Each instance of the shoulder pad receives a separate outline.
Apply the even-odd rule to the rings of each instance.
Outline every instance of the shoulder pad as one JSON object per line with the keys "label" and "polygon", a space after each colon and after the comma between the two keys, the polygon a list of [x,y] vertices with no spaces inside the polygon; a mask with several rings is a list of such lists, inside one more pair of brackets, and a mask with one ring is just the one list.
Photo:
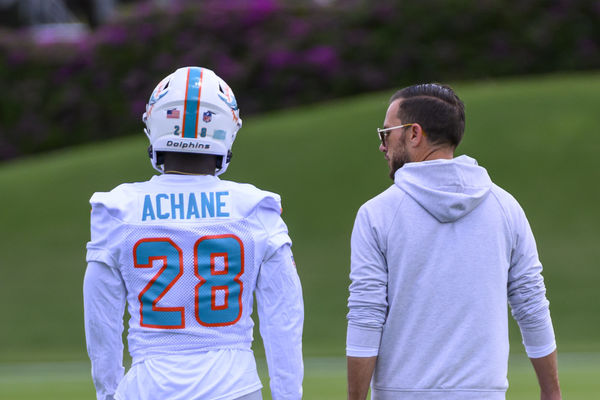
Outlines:
{"label": "shoulder pad", "polygon": [[127,189],[127,185],[126,184],[118,186],[109,192],[95,192],[90,199],[91,208],[103,207],[111,216],[120,220],[125,220],[126,210],[130,209],[130,203],[135,200],[135,196],[131,196]]}
{"label": "shoulder pad", "polygon": [[246,216],[248,215],[258,208],[265,208],[274,210],[279,214],[281,214],[281,199],[279,195],[275,193],[259,189],[250,184],[244,184],[232,182],[227,182],[231,185],[230,190],[234,191],[245,200],[240,205],[242,209],[240,209],[240,214]]}

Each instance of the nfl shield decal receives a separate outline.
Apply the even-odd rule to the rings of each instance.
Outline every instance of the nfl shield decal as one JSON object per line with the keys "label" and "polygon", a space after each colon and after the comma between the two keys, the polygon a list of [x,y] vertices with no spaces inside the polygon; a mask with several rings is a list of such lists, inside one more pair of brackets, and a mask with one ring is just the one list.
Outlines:
{"label": "nfl shield decal", "polygon": [[212,117],[215,113],[211,111],[207,111],[203,113],[203,121],[206,123],[208,123],[212,121]]}

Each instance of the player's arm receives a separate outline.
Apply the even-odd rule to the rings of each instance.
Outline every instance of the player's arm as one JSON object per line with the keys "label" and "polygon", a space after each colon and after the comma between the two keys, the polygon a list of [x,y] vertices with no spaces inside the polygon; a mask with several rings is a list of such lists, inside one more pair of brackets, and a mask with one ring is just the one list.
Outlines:
{"label": "player's arm", "polygon": [[258,278],[256,291],[257,307],[260,320],[260,332],[263,339],[268,366],[272,396],[273,400],[288,399],[302,399],[303,362],[302,357],[302,337],[304,314],[302,291],[300,282],[293,259],[289,243],[281,246],[262,264]]}
{"label": "player's arm", "polygon": [[540,400],[562,400],[558,376],[557,357],[556,350],[550,354],[546,356],[538,358],[530,358],[531,362],[536,373],[541,391]]}
{"label": "player's arm", "polygon": [[123,344],[122,340],[123,324],[123,317],[126,300],[126,291],[119,271],[101,262],[89,261],[86,270],[83,287],[85,332],[88,354],[91,361],[93,381],[96,389],[98,400],[111,400],[124,374],[123,361]]}
{"label": "player's arm", "polygon": [[348,399],[365,400],[374,370],[379,350],[383,325],[387,316],[387,266],[379,243],[380,239],[376,237],[367,210],[363,207],[358,212],[351,238],[351,252],[350,293],[348,301],[349,312],[347,316],[348,322],[346,351],[347,359]]}

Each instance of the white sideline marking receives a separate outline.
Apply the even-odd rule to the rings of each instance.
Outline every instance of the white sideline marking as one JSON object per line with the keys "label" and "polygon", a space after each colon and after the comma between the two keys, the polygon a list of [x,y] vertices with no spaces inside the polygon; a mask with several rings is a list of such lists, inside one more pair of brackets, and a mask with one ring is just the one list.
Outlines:
{"label": "white sideline marking", "polygon": [[[46,362],[30,363],[26,362],[14,363],[0,363],[0,385],[29,383],[60,382],[72,382],[91,381],[91,370],[90,363],[85,361],[77,362]],[[345,375],[346,361],[345,357],[305,357],[304,361],[305,369],[305,376]],[[600,352],[573,352],[571,353],[559,353],[559,366],[566,367],[592,367],[600,369]],[[511,354],[509,367],[518,367],[524,364],[530,364],[525,354]],[[265,359],[257,358],[257,364],[260,372],[266,371],[266,363]]]}

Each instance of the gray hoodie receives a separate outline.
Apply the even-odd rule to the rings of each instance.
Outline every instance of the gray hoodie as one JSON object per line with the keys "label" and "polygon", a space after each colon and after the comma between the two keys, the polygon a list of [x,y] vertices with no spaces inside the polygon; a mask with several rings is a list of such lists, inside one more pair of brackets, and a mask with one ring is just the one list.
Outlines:
{"label": "gray hoodie", "polygon": [[550,354],[556,347],[535,241],[524,213],[514,198],[491,181],[486,170],[469,157],[461,156],[451,160],[438,160],[407,164],[396,172],[394,185],[362,206],[357,214],[352,239],[347,355],[361,357],[378,356],[372,387],[372,399],[504,399],[507,387],[508,335],[507,301],[521,330],[526,350],[530,357],[540,357]]}

